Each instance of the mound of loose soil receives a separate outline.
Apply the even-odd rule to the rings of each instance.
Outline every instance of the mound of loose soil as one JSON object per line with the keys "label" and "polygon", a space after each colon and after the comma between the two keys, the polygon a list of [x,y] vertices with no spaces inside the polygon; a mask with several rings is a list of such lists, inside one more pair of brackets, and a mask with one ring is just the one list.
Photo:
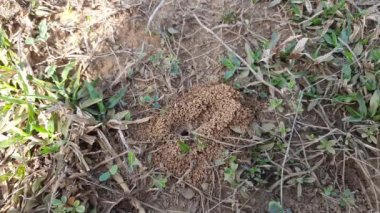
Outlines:
{"label": "mound of loose soil", "polygon": [[[233,134],[230,129],[237,126],[241,129],[246,128],[249,124],[253,117],[253,110],[246,107],[242,104],[243,98],[238,92],[228,85],[222,84],[196,87],[186,93],[176,101],[170,104],[166,112],[154,118],[148,123],[131,129],[132,138],[140,140],[147,140],[157,142],[161,142],[158,146],[157,151],[153,153],[153,161],[155,166],[162,166],[175,176],[180,177],[186,173],[184,180],[193,183],[202,183],[211,177],[212,170],[210,168],[215,160],[221,157],[222,147],[214,141],[228,135]],[[190,147],[190,151],[186,152],[180,148],[179,143],[185,143]]]}

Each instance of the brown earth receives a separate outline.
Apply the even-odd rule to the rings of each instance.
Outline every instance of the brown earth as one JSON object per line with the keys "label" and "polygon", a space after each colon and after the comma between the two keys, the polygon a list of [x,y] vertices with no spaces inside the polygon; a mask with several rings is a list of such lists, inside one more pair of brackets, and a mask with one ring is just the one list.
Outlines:
{"label": "brown earth", "polygon": [[[216,139],[232,134],[231,127],[238,127],[241,129],[246,129],[250,123],[253,117],[254,109],[248,108],[242,104],[243,97],[238,92],[228,85],[222,84],[209,86],[201,86],[193,88],[168,106],[166,112],[153,118],[150,122],[130,129],[130,135],[135,140],[147,140],[157,142],[164,142],[157,146],[157,151],[153,153],[153,161],[155,166],[162,166],[175,176],[180,177],[188,171],[184,179],[189,182],[195,184],[209,180],[212,171],[210,168],[215,160],[219,158],[223,149],[220,145],[211,140]],[[184,154],[179,147],[178,142],[189,144],[190,149],[189,153]]]}

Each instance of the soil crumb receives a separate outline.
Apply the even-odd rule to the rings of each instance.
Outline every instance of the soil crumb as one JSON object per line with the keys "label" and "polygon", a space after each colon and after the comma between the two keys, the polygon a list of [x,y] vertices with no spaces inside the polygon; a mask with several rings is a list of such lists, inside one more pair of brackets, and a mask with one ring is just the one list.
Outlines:
{"label": "soil crumb", "polygon": [[226,142],[222,137],[234,134],[231,128],[236,127],[243,129],[247,128],[253,117],[254,110],[247,107],[243,104],[244,100],[242,95],[231,87],[224,84],[218,84],[216,85],[195,87],[171,103],[165,112],[154,118],[148,123],[131,128],[131,138],[139,140],[147,140],[159,143],[158,148],[152,155],[152,161],[155,166],[159,166],[164,168],[169,172],[178,177],[184,176],[184,180],[194,184],[198,184],[209,180],[212,176],[212,167],[215,160],[220,159],[224,148],[214,140],[222,140]]}

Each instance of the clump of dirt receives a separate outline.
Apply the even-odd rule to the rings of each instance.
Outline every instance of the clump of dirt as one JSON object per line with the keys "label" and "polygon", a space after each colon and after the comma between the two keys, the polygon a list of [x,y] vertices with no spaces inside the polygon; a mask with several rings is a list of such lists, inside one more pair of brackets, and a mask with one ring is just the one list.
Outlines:
{"label": "clump of dirt", "polygon": [[[175,176],[180,177],[186,173],[184,180],[193,183],[201,183],[210,177],[212,162],[219,158],[223,149],[219,144],[211,140],[217,140],[225,136],[232,134],[231,127],[247,128],[253,117],[254,110],[247,107],[243,104],[243,96],[231,87],[224,84],[218,84],[216,85],[195,87],[178,99],[170,104],[167,111],[163,114],[152,119],[150,122],[131,129],[132,138],[140,140],[147,140],[165,143],[158,145],[158,151],[153,153],[153,161],[156,166],[162,166]],[[184,152],[180,147],[179,143],[186,143],[190,150]]]}

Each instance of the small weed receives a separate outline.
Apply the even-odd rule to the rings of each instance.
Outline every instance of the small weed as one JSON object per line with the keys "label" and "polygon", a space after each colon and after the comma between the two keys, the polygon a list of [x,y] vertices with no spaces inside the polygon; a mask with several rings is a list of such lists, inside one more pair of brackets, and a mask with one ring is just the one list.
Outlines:
{"label": "small weed", "polygon": [[378,142],[377,137],[379,133],[379,129],[376,127],[364,127],[357,130],[359,133],[361,137],[361,138],[365,139],[370,143],[377,144]]}
{"label": "small weed", "polygon": [[334,146],[336,145],[336,141],[332,140],[329,140],[323,139],[320,141],[320,145],[317,146],[317,148],[325,152],[327,152],[331,154],[335,155],[336,151],[335,152]]}
{"label": "small weed", "polygon": [[253,159],[255,159],[251,167],[248,168],[243,172],[242,177],[245,178],[253,184],[251,185],[258,185],[267,183],[266,179],[264,178],[270,174],[270,172],[271,166],[266,156],[262,155],[257,155],[253,154]]}
{"label": "small weed", "polygon": [[68,200],[66,196],[63,196],[59,199],[53,199],[52,204],[52,209],[54,213],[81,213],[85,212],[85,206],[81,204],[79,200],[75,200],[75,198],[71,197]]}
{"label": "small weed", "polygon": [[[297,188],[297,195],[298,199],[300,199],[302,195],[302,188],[304,184],[310,184],[314,182],[315,180],[314,178],[307,176],[300,176],[302,177],[298,177],[290,179],[287,183],[290,185],[296,186]],[[300,172],[301,171],[300,168],[296,167],[295,168],[296,172]]]}
{"label": "small weed", "polygon": [[199,152],[203,152],[207,147],[207,143],[205,143],[205,141],[201,138],[196,137],[198,138],[196,138],[197,150]]}
{"label": "small weed", "polygon": [[133,172],[136,167],[141,166],[141,162],[137,159],[135,153],[133,151],[129,151],[128,154],[127,163],[129,170]]}
{"label": "small weed", "polygon": [[186,141],[181,140],[180,139],[177,143],[181,153],[184,154],[188,154],[191,150],[191,149],[189,145],[184,142]]}
{"label": "small weed", "polygon": [[176,57],[170,56],[167,63],[169,68],[169,73],[174,77],[175,77],[181,74],[180,62]]}
{"label": "small weed", "polygon": [[110,179],[111,176],[116,174],[118,171],[118,166],[116,165],[112,165],[110,169],[106,172],[102,173],[99,177],[99,181],[101,182],[108,181],[106,180]]}
{"label": "small weed", "polygon": [[340,202],[339,202],[341,207],[347,207],[355,205],[355,198],[354,193],[349,190],[350,189],[345,189],[343,193],[341,194],[340,198]]}
{"label": "small weed", "polygon": [[163,175],[159,175],[154,177],[153,178],[153,186],[158,189],[161,190],[166,188],[167,182],[168,181],[167,177],[161,176]]}
{"label": "small weed", "polygon": [[229,24],[233,24],[237,22],[238,18],[238,16],[235,11],[228,10],[223,13],[222,19],[223,23]]}
{"label": "small weed", "polygon": [[235,55],[231,54],[229,54],[227,58],[223,58],[221,62],[227,69],[227,70],[224,75],[224,80],[226,81],[230,79],[234,75],[236,71],[240,66],[240,61]]}
{"label": "small weed", "polygon": [[48,32],[49,28],[46,19],[42,19],[39,24],[38,27],[38,31],[39,33],[36,38],[26,38],[25,43],[25,44],[30,45],[34,45],[39,43],[40,42],[45,42],[49,38],[49,34]]}
{"label": "small weed", "polygon": [[376,64],[380,63],[380,48],[376,49],[375,49],[371,51],[371,57],[370,57],[372,62]]}
{"label": "small weed", "polygon": [[332,186],[328,186],[323,189],[323,194],[326,196],[331,197],[335,197],[337,195],[333,187]]}
{"label": "small weed", "polygon": [[155,67],[164,71],[168,72],[172,77],[176,77],[180,75],[181,74],[180,61],[176,56],[171,54],[167,55],[162,52],[163,51],[158,51],[158,52],[152,55],[148,58],[149,62]]}
{"label": "small weed", "polygon": [[283,104],[283,100],[282,99],[272,98],[274,99],[270,99],[269,102],[269,109],[272,110],[278,110],[279,112],[283,112],[284,109],[282,105]]}
{"label": "small weed", "polygon": [[284,213],[284,210],[280,202],[274,201],[270,201],[268,205],[268,212],[271,213]]}
{"label": "small weed", "polygon": [[238,164],[236,162],[236,156],[231,156],[228,161],[228,167],[225,167],[224,170],[224,180],[228,182],[228,183],[234,187],[236,187],[238,184],[236,178],[236,174],[238,166]]}
{"label": "small weed", "polygon": [[339,205],[343,208],[345,208],[350,207],[355,205],[355,196],[353,192],[351,190],[347,189],[346,189],[342,192],[336,192],[332,186],[327,186],[329,187],[325,187],[323,193],[324,195],[339,200]]}
{"label": "small weed", "polygon": [[162,63],[164,59],[163,53],[162,51],[158,51],[158,52],[150,56],[148,59],[152,64],[152,65],[156,67],[161,66]]}
{"label": "small weed", "polygon": [[161,105],[159,103],[159,97],[156,95],[153,96],[149,95],[143,95],[145,96],[140,96],[139,99],[139,103],[144,106],[150,106],[156,109],[160,109],[161,107]]}

